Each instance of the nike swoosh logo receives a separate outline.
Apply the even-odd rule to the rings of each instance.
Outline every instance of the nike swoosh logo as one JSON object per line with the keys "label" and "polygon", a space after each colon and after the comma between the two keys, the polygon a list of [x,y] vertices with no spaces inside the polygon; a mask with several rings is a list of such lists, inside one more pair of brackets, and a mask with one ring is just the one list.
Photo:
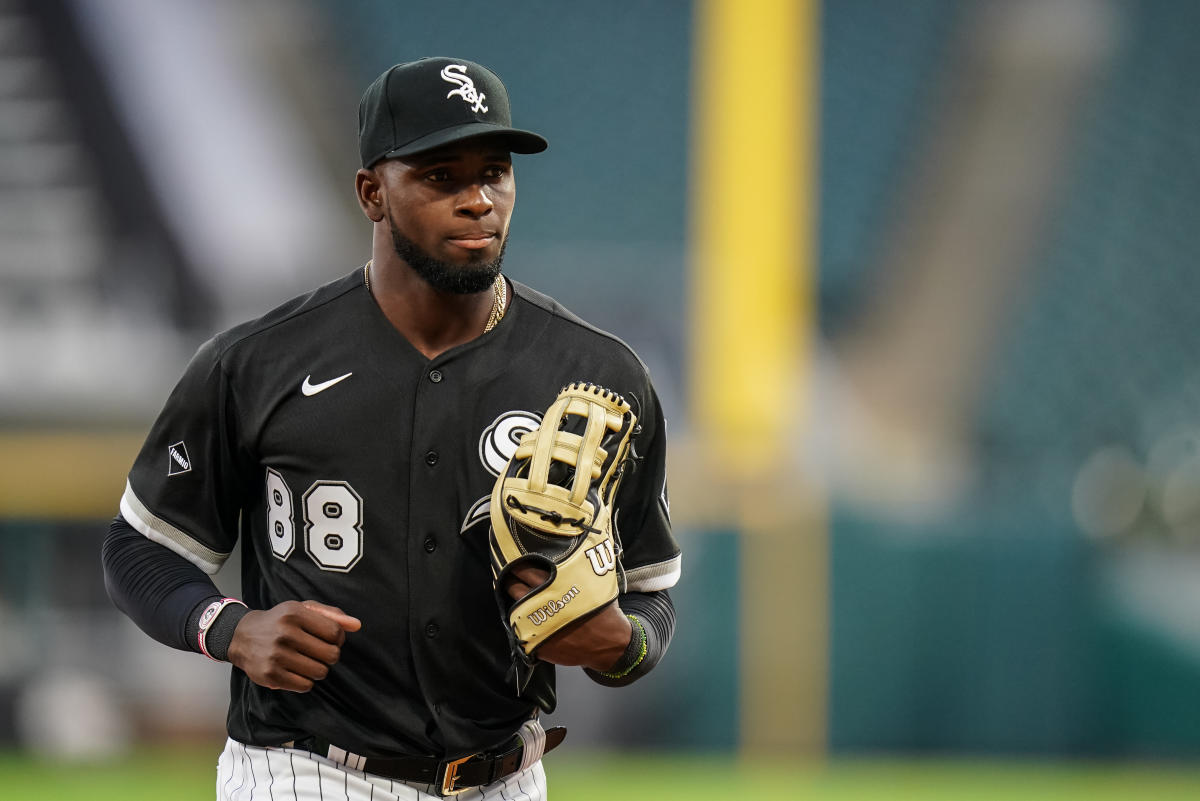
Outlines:
{"label": "nike swoosh logo", "polygon": [[301,389],[302,393],[306,396],[313,396],[338,383],[351,376],[354,373],[350,372],[338,377],[316,384],[311,384],[311,375],[307,376],[302,384]]}

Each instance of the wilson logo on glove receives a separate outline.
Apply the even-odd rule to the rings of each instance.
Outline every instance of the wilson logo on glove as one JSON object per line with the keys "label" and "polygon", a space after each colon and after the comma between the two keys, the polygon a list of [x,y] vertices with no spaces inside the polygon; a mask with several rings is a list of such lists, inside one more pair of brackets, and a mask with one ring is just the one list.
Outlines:
{"label": "wilson logo on glove", "polygon": [[615,568],[615,561],[613,545],[611,540],[606,540],[598,545],[587,549],[585,553],[594,572],[598,576],[602,576]]}
{"label": "wilson logo on glove", "polygon": [[561,600],[552,600],[533,612],[528,616],[530,621],[536,626],[540,626],[544,623],[551,617],[564,609],[567,604],[575,597],[579,595],[580,591],[577,587],[571,587],[569,591],[563,596]]}

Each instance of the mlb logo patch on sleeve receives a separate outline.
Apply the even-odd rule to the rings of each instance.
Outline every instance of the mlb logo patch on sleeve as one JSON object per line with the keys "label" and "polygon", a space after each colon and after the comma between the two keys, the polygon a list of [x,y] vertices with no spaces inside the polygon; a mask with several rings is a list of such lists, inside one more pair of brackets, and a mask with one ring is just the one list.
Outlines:
{"label": "mlb logo patch on sleeve", "polygon": [[191,462],[184,442],[181,441],[168,446],[169,464],[168,476],[173,476],[191,471]]}

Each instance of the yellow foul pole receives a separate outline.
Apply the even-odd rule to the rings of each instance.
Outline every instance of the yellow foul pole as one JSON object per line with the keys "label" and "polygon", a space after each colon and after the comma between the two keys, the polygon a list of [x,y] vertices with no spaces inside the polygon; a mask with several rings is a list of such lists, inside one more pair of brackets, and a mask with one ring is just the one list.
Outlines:
{"label": "yellow foul pole", "polygon": [[698,0],[696,7],[690,254],[691,271],[690,388],[695,441],[710,474],[718,474],[738,499],[730,523],[741,533],[741,742],[750,751],[816,752],[824,746],[827,646],[827,551],[823,523],[792,457],[806,413],[806,389],[813,314],[817,28],[818,0]]}
{"label": "yellow foul pole", "polygon": [[794,382],[803,347],[804,321],[810,317],[810,270],[812,258],[812,132],[808,117],[813,100],[815,0],[701,0],[697,8],[696,103],[692,184],[693,352],[691,368],[695,424],[718,443],[718,450],[742,474],[761,471],[780,457],[779,432],[792,427],[796,415]]}

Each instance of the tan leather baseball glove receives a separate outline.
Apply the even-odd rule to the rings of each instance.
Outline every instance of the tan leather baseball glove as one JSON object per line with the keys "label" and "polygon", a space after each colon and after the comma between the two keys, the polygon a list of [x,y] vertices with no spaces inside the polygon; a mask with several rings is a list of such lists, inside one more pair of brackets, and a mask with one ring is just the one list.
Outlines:
{"label": "tan leather baseball glove", "polygon": [[[522,436],[517,450],[494,485],[490,506],[490,547],[494,586],[516,661],[529,666],[535,662],[538,648],[557,633],[611,603],[618,594],[621,548],[613,527],[613,500],[624,470],[637,420],[628,402],[616,393],[590,383],[573,383],[561,391],[536,429]],[[526,565],[548,571],[548,579],[515,602],[506,590],[514,570]]]}

